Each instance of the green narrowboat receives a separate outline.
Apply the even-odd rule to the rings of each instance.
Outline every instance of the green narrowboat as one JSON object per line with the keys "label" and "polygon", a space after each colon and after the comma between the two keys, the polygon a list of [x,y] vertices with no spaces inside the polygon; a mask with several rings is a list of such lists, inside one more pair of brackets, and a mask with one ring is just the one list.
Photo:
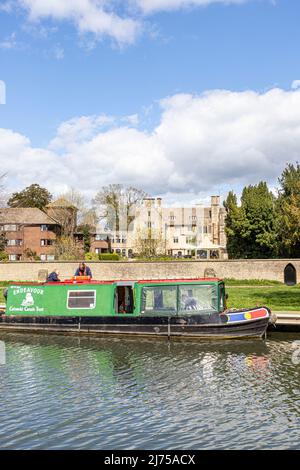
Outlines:
{"label": "green narrowboat", "polygon": [[240,311],[226,309],[226,298],[224,282],[219,279],[211,278],[167,280],[115,281],[96,281],[87,279],[73,278],[62,282],[50,283],[18,283],[10,285],[7,291],[6,311],[0,317],[0,329],[56,332],[82,334],[117,334],[155,336],[164,336],[170,338],[206,338],[210,339],[257,338],[264,336],[269,323],[272,319],[270,310],[266,307],[258,307]]}

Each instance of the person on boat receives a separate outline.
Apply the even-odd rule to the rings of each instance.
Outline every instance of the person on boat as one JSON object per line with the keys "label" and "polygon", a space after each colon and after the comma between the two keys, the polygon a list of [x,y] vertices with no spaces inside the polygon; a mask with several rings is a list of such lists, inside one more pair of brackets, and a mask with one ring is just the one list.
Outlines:
{"label": "person on boat", "polygon": [[92,273],[90,268],[83,262],[82,261],[79,265],[79,266],[75,273],[75,276],[90,276],[88,277],[92,278]]}
{"label": "person on boat", "polygon": [[49,274],[47,278],[47,282],[60,282],[59,276],[60,272],[57,270],[55,270]]}
{"label": "person on boat", "polygon": [[194,297],[184,294],[182,295],[182,299],[183,309],[186,310],[197,310],[197,301]]}

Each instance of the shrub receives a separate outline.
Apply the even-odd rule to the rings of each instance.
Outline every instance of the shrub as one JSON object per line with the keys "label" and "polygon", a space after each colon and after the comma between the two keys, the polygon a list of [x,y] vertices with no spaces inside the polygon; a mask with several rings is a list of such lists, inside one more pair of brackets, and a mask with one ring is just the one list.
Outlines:
{"label": "shrub", "polygon": [[7,253],[4,251],[0,251],[0,261],[8,261],[9,257]]}
{"label": "shrub", "polygon": [[98,261],[99,259],[99,255],[97,253],[93,252],[88,252],[86,253],[85,254],[85,260],[88,261]]}
{"label": "shrub", "polygon": [[104,253],[99,255],[99,260],[108,261],[118,261],[120,258],[121,257],[117,254],[115,253]]}

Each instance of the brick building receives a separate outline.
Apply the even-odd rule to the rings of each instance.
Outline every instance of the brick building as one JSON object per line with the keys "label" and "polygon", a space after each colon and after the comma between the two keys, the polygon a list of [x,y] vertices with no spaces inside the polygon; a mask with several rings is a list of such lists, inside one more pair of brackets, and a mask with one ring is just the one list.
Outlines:
{"label": "brick building", "polygon": [[14,261],[30,258],[35,254],[42,260],[54,260],[54,246],[55,240],[60,231],[60,226],[58,222],[44,212],[37,208],[0,208],[0,233],[3,239],[7,240],[5,250],[8,254],[9,260]]}

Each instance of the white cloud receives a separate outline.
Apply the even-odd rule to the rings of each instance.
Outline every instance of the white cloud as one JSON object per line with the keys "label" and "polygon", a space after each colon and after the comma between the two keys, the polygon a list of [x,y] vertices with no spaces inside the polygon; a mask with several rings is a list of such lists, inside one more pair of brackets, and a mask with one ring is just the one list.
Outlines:
{"label": "white cloud", "polygon": [[98,116],[84,116],[73,118],[62,123],[59,127],[56,136],[50,143],[49,148],[56,149],[56,150],[61,148],[71,150],[78,145],[89,140],[105,126],[113,124],[115,118],[105,115]]}
{"label": "white cloud", "polygon": [[14,32],[1,41],[0,42],[0,49],[15,49],[18,45],[16,39],[16,33]]}
{"label": "white cloud", "polygon": [[213,4],[228,5],[240,5],[253,0],[10,0],[0,5],[0,9],[8,13],[12,11],[16,10],[16,6],[20,9],[26,12],[29,22],[35,24],[51,18],[56,21],[68,21],[74,24],[80,35],[85,36],[88,32],[88,39],[87,43],[89,47],[94,47],[96,42],[105,37],[111,38],[120,46],[134,43],[143,30],[146,29],[151,36],[157,37],[157,31],[148,25],[144,28],[144,18],[154,13],[162,11],[168,11],[196,7],[205,7]]}
{"label": "white cloud", "polygon": [[299,87],[300,89],[300,80],[294,80],[291,85],[291,88],[294,90],[298,89]]}
{"label": "white cloud", "polygon": [[133,43],[135,41],[140,29],[140,23],[134,19],[129,17],[122,17],[115,13],[113,7],[115,1],[107,0],[17,0],[19,5],[28,12],[29,19],[34,22],[42,19],[51,18],[57,20],[65,20],[72,21],[75,25],[80,33],[92,33],[99,39],[105,36],[111,37],[120,45]]}
{"label": "white cloud", "polygon": [[212,4],[219,4],[228,5],[233,4],[237,5],[246,3],[251,0],[134,0],[138,7],[146,14],[148,14],[159,11],[166,11],[175,10],[192,7],[201,7],[208,6]]}
{"label": "white cloud", "polygon": [[48,148],[34,148],[26,137],[7,129],[0,130],[0,163],[3,172],[9,171],[7,180],[13,190],[35,182],[45,185],[53,192],[58,193],[68,186],[80,189],[90,197],[104,184],[120,182],[141,187],[152,194],[173,195],[173,200],[179,200],[181,193],[186,201],[189,194],[191,200],[201,193],[201,197],[230,188],[235,188],[265,180],[274,186],[287,162],[297,162],[300,154],[300,90],[290,91],[275,88],[260,94],[254,91],[236,92],[215,89],[201,95],[179,94],[161,100],[161,115],[159,124],[152,132],[131,128],[127,122],[107,116],[84,116],[62,123]]}
{"label": "white cloud", "polygon": [[57,60],[62,60],[64,57],[64,49],[59,45],[57,45],[54,49],[54,55]]}

